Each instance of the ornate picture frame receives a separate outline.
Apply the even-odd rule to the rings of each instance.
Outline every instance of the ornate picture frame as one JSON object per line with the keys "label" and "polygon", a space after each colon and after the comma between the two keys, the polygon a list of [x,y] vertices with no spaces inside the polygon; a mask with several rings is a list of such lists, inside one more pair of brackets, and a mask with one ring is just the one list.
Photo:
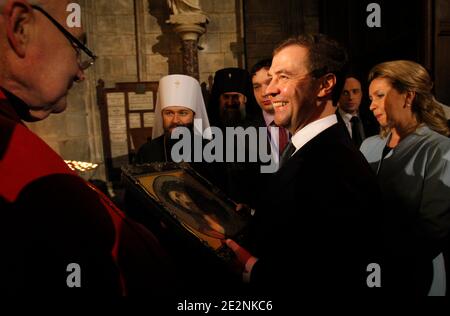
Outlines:
{"label": "ornate picture frame", "polygon": [[161,219],[172,227],[176,227],[182,230],[186,236],[196,239],[220,257],[226,260],[230,259],[231,253],[229,249],[224,243],[225,239],[230,238],[236,240],[240,240],[245,230],[248,220],[246,216],[236,211],[236,204],[228,198],[216,187],[200,175],[186,163],[153,163],[123,168],[123,179],[126,186],[140,196],[142,201],[146,201],[148,206],[148,212],[157,212]]}

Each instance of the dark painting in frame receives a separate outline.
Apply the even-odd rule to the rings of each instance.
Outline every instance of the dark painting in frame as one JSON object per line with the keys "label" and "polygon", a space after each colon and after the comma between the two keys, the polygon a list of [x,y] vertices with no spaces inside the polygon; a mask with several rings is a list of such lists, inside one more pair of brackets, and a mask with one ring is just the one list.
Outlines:
{"label": "dark painting in frame", "polygon": [[205,246],[219,257],[227,261],[231,259],[232,253],[224,243],[225,239],[229,238],[239,241],[243,237],[248,220],[246,216],[235,211],[237,205],[221,191],[200,175],[186,163],[151,163],[123,168],[123,179],[126,186],[140,196],[150,207],[146,211],[157,212],[161,219],[180,230],[189,238],[193,238]]}

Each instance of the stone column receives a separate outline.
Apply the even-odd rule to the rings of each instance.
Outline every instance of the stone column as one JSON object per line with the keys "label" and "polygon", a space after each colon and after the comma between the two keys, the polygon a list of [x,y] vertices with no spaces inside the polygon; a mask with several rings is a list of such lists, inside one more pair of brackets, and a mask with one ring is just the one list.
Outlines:
{"label": "stone column", "polygon": [[182,13],[178,14],[170,15],[170,19],[166,22],[174,26],[174,30],[180,37],[182,41],[183,65],[183,70],[184,74],[194,77],[198,80],[199,78],[198,51],[198,41],[200,36],[206,32],[206,25],[208,22],[208,18],[205,14],[197,13]]}

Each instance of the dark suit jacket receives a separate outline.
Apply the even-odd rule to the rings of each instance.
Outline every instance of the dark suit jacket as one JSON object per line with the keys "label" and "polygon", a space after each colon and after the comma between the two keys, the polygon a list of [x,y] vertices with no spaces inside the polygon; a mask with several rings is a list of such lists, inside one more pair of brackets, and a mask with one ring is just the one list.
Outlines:
{"label": "dark suit jacket", "polygon": [[[379,126],[377,122],[372,113],[367,113],[363,111],[359,112],[359,117],[363,126],[364,134],[365,138],[375,135],[379,133]],[[348,131],[341,115],[338,109],[337,109],[335,113],[337,117],[338,121],[338,123],[342,125],[345,129],[347,136],[351,139],[350,135]]]}
{"label": "dark suit jacket", "polygon": [[372,170],[361,154],[351,143],[341,125],[335,124],[318,135],[297,151],[277,173],[273,175],[268,193],[259,195],[263,198],[272,197],[263,201],[264,209],[257,210],[250,233],[249,249],[259,260],[254,266],[251,276],[251,283],[255,285],[255,289],[264,293],[282,293],[290,289],[310,295],[362,293],[359,290],[369,290],[366,285],[367,265],[374,262],[381,264],[379,255],[381,239],[380,223],[379,190]]}
{"label": "dark suit jacket", "polygon": [[159,162],[172,161],[170,152],[170,148],[166,148],[166,153],[164,153],[164,135],[162,135],[150,141],[148,141],[139,148],[134,160],[135,163],[139,164],[155,162]]}

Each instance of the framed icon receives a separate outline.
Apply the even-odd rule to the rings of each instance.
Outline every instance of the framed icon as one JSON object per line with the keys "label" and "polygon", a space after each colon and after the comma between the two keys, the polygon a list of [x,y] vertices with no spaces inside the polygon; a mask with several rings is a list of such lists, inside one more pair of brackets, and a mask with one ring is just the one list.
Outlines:
{"label": "framed icon", "polygon": [[149,211],[156,212],[170,224],[181,229],[187,234],[196,239],[223,258],[230,256],[229,250],[224,244],[224,240],[228,238],[240,240],[249,219],[236,211],[236,204],[225,196],[221,191],[200,175],[187,164],[167,163],[153,163],[123,168],[123,177],[126,184],[148,201]]}

